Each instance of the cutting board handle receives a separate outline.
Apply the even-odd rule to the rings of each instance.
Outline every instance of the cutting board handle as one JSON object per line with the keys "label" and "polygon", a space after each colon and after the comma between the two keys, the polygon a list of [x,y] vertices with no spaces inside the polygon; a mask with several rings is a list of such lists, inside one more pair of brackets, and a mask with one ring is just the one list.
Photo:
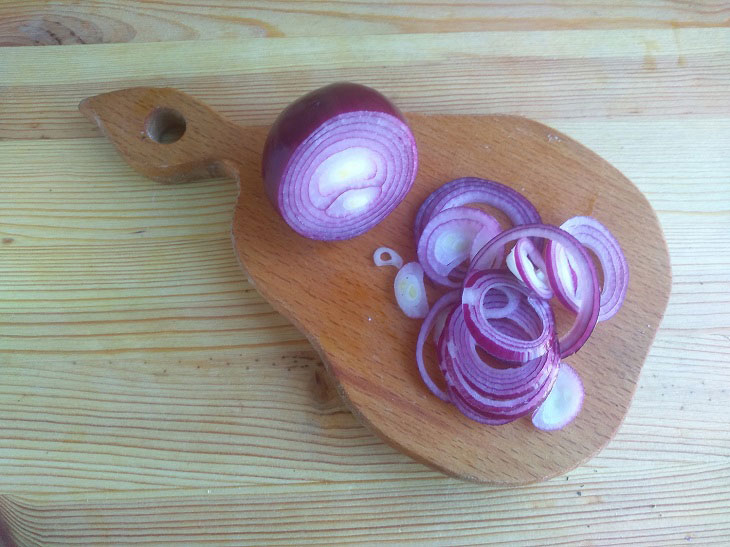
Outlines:
{"label": "cutting board handle", "polygon": [[130,166],[147,177],[163,183],[176,183],[219,176],[231,176],[237,179],[242,166],[253,161],[258,163],[261,151],[248,148],[246,129],[230,122],[203,103],[183,92],[172,88],[137,87],[101,94],[86,99],[79,104],[80,111],[99,126]]}

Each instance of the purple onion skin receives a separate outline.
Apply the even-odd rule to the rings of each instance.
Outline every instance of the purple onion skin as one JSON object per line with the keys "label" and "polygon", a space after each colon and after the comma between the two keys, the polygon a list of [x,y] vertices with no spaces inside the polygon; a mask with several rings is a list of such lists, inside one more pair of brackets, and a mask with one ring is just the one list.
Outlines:
{"label": "purple onion skin", "polygon": [[377,91],[364,85],[347,82],[340,82],[331,84],[313,91],[297,99],[282,111],[272,125],[263,150],[262,171],[267,197],[279,212],[278,191],[280,180],[290,158],[299,145],[313,132],[325,122],[339,114],[361,111],[380,112],[394,116],[407,125],[406,121],[402,114],[387,98]]}

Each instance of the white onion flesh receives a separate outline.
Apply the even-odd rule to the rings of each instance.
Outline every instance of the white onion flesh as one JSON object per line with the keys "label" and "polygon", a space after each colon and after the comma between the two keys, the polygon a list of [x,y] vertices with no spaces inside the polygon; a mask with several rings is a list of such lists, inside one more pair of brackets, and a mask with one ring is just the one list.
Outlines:
{"label": "white onion flesh", "polygon": [[394,250],[387,247],[380,247],[373,253],[373,260],[376,266],[382,267],[383,266],[393,266],[400,271],[403,265],[403,258]]}
{"label": "white onion flesh", "polygon": [[423,269],[418,262],[412,262],[405,265],[401,268],[396,276],[394,283],[394,290],[397,302],[399,306],[406,316],[413,318],[422,318],[426,316],[429,309],[425,287],[423,278],[424,274]]}

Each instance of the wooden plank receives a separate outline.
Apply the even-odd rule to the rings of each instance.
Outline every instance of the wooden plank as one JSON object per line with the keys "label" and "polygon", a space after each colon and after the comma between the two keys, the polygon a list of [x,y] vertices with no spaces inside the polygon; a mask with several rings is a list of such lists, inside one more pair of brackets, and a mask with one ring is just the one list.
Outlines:
{"label": "wooden plank", "polygon": [[[163,21],[117,11],[141,40],[215,38],[189,47],[178,43],[135,49],[135,45],[0,49],[0,351],[2,427],[25,427],[22,440],[0,436],[0,541],[12,536],[19,545],[79,543],[125,542],[124,534],[133,529],[136,541],[157,543],[188,522],[190,538],[230,543],[336,543],[383,540],[438,544],[560,542],[611,544],[728,544],[729,436],[726,423],[730,321],[728,316],[730,192],[727,29],[633,30],[579,32],[457,34],[440,40],[437,36],[320,39],[321,56],[309,63],[306,39],[234,40],[251,29],[181,14],[181,35]],[[302,337],[278,320],[238,271],[227,236],[236,189],[221,180],[176,188],[169,193],[132,173],[102,139],[76,111],[76,102],[87,95],[134,84],[173,84],[197,95],[238,122],[269,123],[278,109],[301,92],[342,77],[379,86],[407,110],[440,113],[516,113],[538,118],[593,148],[636,182],[658,211],[669,243],[675,281],[668,313],[642,375],[637,396],[617,437],[602,454],[561,481],[515,490],[483,489],[444,479],[386,447],[356,423],[317,378],[318,362]],[[599,4],[519,5],[523,13],[548,13],[556,26],[583,9],[586,28],[715,25],[729,17],[723,4],[666,2],[612,7]],[[2,28],[34,18],[22,10],[61,9],[60,3],[15,2],[3,2]],[[101,40],[126,41],[124,26],[102,21],[111,3],[74,6],[100,15]],[[490,17],[488,24],[512,30],[545,28],[546,18]],[[240,396],[260,389],[269,395],[254,414],[239,416]],[[253,444],[266,459],[231,445],[232,437]],[[423,17],[412,32],[432,31],[440,22]],[[289,13],[281,21],[297,21],[284,33],[311,32]],[[262,342],[235,342],[253,332],[260,320]],[[365,18],[353,24],[326,27],[354,35]],[[119,418],[137,423],[142,434],[127,433]],[[629,10],[650,15],[623,19],[609,15]],[[133,9],[157,9],[160,5],[144,2]],[[186,73],[186,57],[198,64]],[[272,429],[270,415],[282,417]],[[54,87],[51,77],[67,82]]]}
{"label": "wooden plank", "polygon": [[638,29],[605,31],[465,33],[442,35],[304,38],[238,41],[232,40],[43,48],[14,48],[2,50],[5,72],[0,97],[0,139],[75,138],[99,134],[77,111],[78,102],[88,96],[133,85],[174,86],[194,95],[237,123],[268,124],[282,107],[304,92],[336,80],[352,80],[373,86],[395,100],[404,111],[430,113],[513,114],[542,119],[676,118],[730,116],[730,77],[726,68],[730,62],[730,29],[700,29],[658,30]]}
{"label": "wooden plank", "polygon": [[350,484],[346,486],[316,484],[299,487],[265,487],[230,490],[205,489],[183,499],[171,493],[129,501],[115,493],[68,496],[63,499],[41,497],[13,496],[0,498],[0,516],[13,526],[13,534],[21,545],[78,545],[103,543],[249,545],[359,545],[380,542],[437,545],[501,545],[590,544],[628,545],[632,544],[673,545],[688,543],[725,545],[730,534],[727,516],[730,506],[727,490],[715,479],[730,472],[726,462],[689,465],[680,469],[648,466],[639,473],[605,470],[595,467],[537,486],[506,490],[459,483],[449,479]]}
{"label": "wooden plank", "polygon": [[9,0],[0,5],[0,45],[57,45],[206,39],[295,36],[313,36],[515,30],[644,28],[727,27],[730,15],[727,6],[708,0],[685,3],[661,0],[650,3],[609,3],[598,0],[560,2],[553,0],[537,3],[525,2],[467,2],[449,3],[413,0],[392,3],[373,0],[305,2],[287,0],[259,1],[242,3],[232,0],[221,0],[213,4],[197,0],[182,3],[165,0],[150,1],[124,0],[112,3],[99,1],[79,3],[36,0]]}

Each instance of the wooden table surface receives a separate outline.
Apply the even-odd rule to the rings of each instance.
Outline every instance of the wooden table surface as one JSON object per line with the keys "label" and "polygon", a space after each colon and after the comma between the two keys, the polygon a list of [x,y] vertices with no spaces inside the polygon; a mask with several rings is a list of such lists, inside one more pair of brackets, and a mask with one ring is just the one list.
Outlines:
{"label": "wooden table surface", "polygon": [[[730,52],[730,5],[724,1],[584,2],[487,2],[261,1],[244,4],[230,0],[53,2],[6,0],[0,4],[0,85],[0,545],[165,543],[238,545],[411,543],[416,544],[728,544],[730,540]],[[637,184],[658,212],[670,249],[674,280],[668,311],[643,371],[635,400],[615,440],[597,457],[571,473],[542,484],[511,489],[464,483],[440,475],[390,448],[357,423],[328,386],[318,358],[303,337],[249,286],[231,250],[230,225],[236,189],[230,180],[214,180],[182,186],[161,186],[134,173],[76,108],[87,95],[135,85],[172,85],[197,96],[238,123],[268,124],[285,104],[307,90],[339,79],[374,85],[411,113],[520,114],[554,126],[598,152]]]}

